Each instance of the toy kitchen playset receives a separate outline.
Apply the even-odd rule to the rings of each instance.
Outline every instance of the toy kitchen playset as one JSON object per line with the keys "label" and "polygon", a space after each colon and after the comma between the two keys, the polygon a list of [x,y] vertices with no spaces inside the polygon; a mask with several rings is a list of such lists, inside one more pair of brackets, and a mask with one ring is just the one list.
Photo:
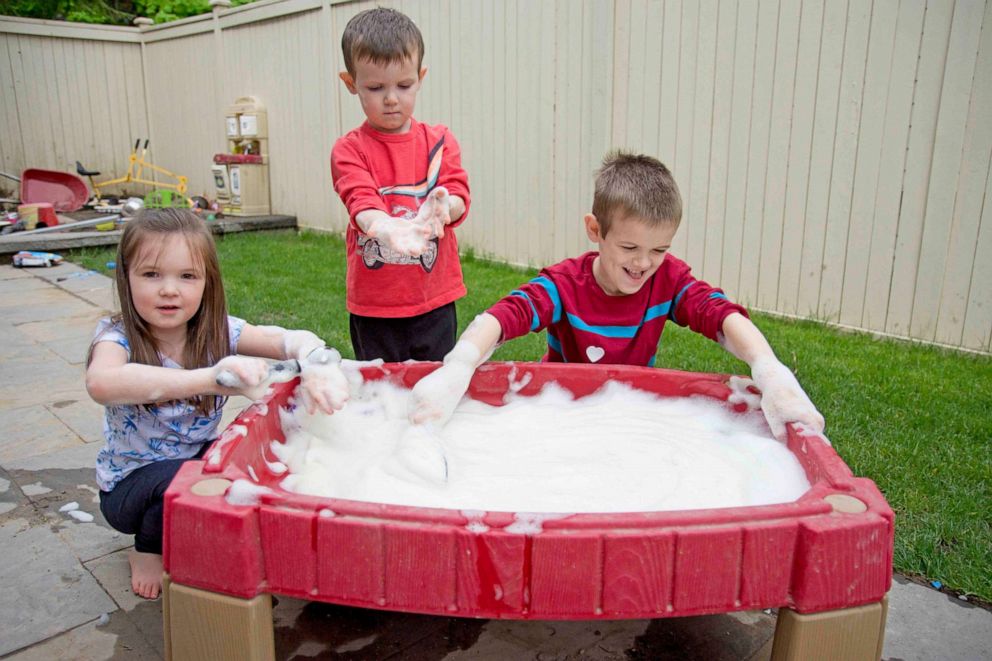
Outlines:
{"label": "toy kitchen playset", "polygon": [[267,118],[266,111],[255,96],[239,97],[226,111],[226,129],[227,153],[216,154],[213,159],[212,171],[214,179],[217,199],[225,214],[235,216],[266,215],[270,213]]}

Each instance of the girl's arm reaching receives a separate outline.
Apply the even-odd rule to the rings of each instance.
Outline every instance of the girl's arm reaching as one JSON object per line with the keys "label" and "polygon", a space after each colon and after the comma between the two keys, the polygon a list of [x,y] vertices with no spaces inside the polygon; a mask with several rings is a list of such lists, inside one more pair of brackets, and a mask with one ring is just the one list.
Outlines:
{"label": "girl's arm reaching", "polygon": [[[98,342],[93,348],[92,358],[86,372],[86,388],[93,400],[104,405],[143,404],[189,398],[200,395],[243,395],[253,399],[263,395],[258,386],[267,377],[268,365],[260,359],[240,356],[228,356],[211,367],[195,369],[176,369],[128,362],[127,353],[123,347],[113,342]],[[228,388],[218,385],[216,381],[217,375],[224,370],[233,372],[245,386],[241,388]]]}
{"label": "girl's arm reaching", "polygon": [[778,360],[763,334],[749,319],[737,312],[728,316],[723,322],[721,343],[730,353],[750,366],[753,380],[762,393],[761,406],[773,434],[779,440],[785,440],[785,425],[789,422],[801,422],[821,433],[824,428],[824,419],[800,385],[791,370]]}
{"label": "girl's arm reaching", "polygon": [[473,320],[460,337],[454,348],[446,355],[442,366],[416,383],[412,391],[408,416],[411,423],[418,424],[433,422],[440,426],[446,423],[467,390],[475,369],[489,358],[501,338],[502,330],[498,319],[487,313],[482,313]]}

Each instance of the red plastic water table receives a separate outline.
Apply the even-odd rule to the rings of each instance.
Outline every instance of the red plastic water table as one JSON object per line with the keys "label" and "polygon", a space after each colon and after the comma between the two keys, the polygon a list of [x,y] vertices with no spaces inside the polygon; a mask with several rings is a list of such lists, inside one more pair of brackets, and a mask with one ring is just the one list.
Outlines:
{"label": "red plastic water table", "polygon": [[[278,385],[265,402],[249,407],[220,437],[203,460],[185,464],[166,494],[164,560],[167,573],[165,625],[167,646],[186,645],[175,658],[214,654],[217,635],[173,640],[170,630],[189,627],[185,614],[192,606],[202,624],[216,618],[222,629],[235,629],[227,643],[271,655],[271,627],[248,625],[271,618],[269,595],[276,594],[370,608],[473,617],[531,619],[606,619],[666,617],[781,608],[775,646],[777,658],[812,658],[809,646],[826,636],[844,649],[846,658],[876,658],[881,650],[886,595],[892,579],[893,513],[872,481],[855,477],[823,437],[789,428],[788,445],[804,469],[812,488],[794,503],[704,510],[573,515],[544,521],[539,532],[510,533],[519,513],[497,512],[473,513],[313,497],[283,491],[269,463],[268,443],[284,441],[278,411],[287,404],[296,382]],[[729,376],[637,367],[489,362],[477,371],[468,395],[494,405],[502,404],[512,372],[523,396],[533,395],[552,380],[583,398],[611,379],[666,397],[700,395],[727,401]],[[437,363],[391,364],[362,370],[366,379],[388,379],[408,387],[437,367]],[[251,480],[272,490],[252,506],[229,505],[223,495],[234,480]]]}

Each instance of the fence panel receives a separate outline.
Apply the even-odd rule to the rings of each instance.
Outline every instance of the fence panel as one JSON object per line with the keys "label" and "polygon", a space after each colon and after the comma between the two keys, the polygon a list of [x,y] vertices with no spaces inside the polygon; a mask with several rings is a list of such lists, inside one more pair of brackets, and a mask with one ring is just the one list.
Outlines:
{"label": "fence panel", "polygon": [[[625,148],[656,155],[672,169],[684,197],[684,219],[672,250],[730,296],[753,308],[985,352],[992,350],[992,204],[992,125],[984,118],[992,101],[992,4],[987,0],[547,0],[398,0],[389,4],[412,16],[425,34],[427,75],[418,102],[418,120],[450,125],[461,145],[473,192],[472,216],[457,232],[463,248],[513,263],[544,265],[591,249],[581,219],[591,208],[594,171],[609,148]],[[150,136],[153,162],[190,178],[190,192],[212,194],[211,156],[225,149],[224,109],[240,96],[256,95],[268,109],[271,194],[274,211],[297,215],[300,225],[326,231],[343,231],[348,218],[330,183],[329,153],[336,138],[365,121],[358,103],[339,82],[341,33],[350,17],[381,2],[334,0],[265,0],[152,28],[110,28],[0,17],[0,169],[15,173],[29,166],[70,170],[78,159],[107,178],[123,173],[133,140]]]}
{"label": "fence panel", "polygon": [[[136,31],[98,26],[66,27],[61,23],[0,17],[0,169],[13,175],[29,167],[74,171],[77,159],[90,169],[103,172],[101,179],[123,174],[127,166],[130,148],[128,133],[145,131],[147,114],[142,91],[141,48]],[[10,188],[13,183],[5,180],[1,187]]]}

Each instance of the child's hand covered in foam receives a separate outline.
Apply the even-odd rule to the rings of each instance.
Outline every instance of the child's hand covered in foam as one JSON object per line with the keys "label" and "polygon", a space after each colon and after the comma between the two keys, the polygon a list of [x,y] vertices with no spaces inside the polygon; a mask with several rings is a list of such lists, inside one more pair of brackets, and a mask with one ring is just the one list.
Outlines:
{"label": "child's hand covered in foam", "polygon": [[391,250],[412,257],[418,257],[427,250],[427,244],[431,237],[432,229],[429,225],[423,224],[416,219],[410,220],[398,217],[380,217],[371,221],[366,232],[368,236],[379,241]]}
{"label": "child's hand covered in foam", "polygon": [[455,345],[454,349],[445,356],[444,365],[416,383],[412,390],[408,415],[410,422],[415,425],[433,422],[441,427],[448,421],[467,390],[475,369],[481,358],[478,348],[468,341],[462,340]]}
{"label": "child's hand covered in foam", "polygon": [[754,361],[751,366],[752,379],[761,391],[761,407],[771,430],[776,439],[784,441],[786,437],[785,424],[791,422],[799,422],[803,423],[818,433],[822,433],[825,424],[824,419],[800,385],[790,369],[773,357],[764,357]]}
{"label": "child's hand covered in foam", "polygon": [[419,209],[414,222],[430,228],[431,233],[429,238],[435,237],[443,239],[445,226],[451,223],[449,194],[446,188],[440,186],[433,189]]}
{"label": "child's hand covered in foam", "polygon": [[216,383],[232,392],[223,394],[235,394],[242,395],[254,401],[262,399],[265,395],[268,389],[267,379],[269,371],[269,365],[262,359],[235,355],[226,357],[219,361],[213,368],[213,376]]}
{"label": "child's hand covered in foam", "polygon": [[313,415],[318,409],[327,415],[342,408],[350,397],[350,388],[348,380],[341,368],[341,357],[338,351],[332,348],[323,347],[314,351],[305,359],[301,361],[301,377],[300,390],[306,410]]}

